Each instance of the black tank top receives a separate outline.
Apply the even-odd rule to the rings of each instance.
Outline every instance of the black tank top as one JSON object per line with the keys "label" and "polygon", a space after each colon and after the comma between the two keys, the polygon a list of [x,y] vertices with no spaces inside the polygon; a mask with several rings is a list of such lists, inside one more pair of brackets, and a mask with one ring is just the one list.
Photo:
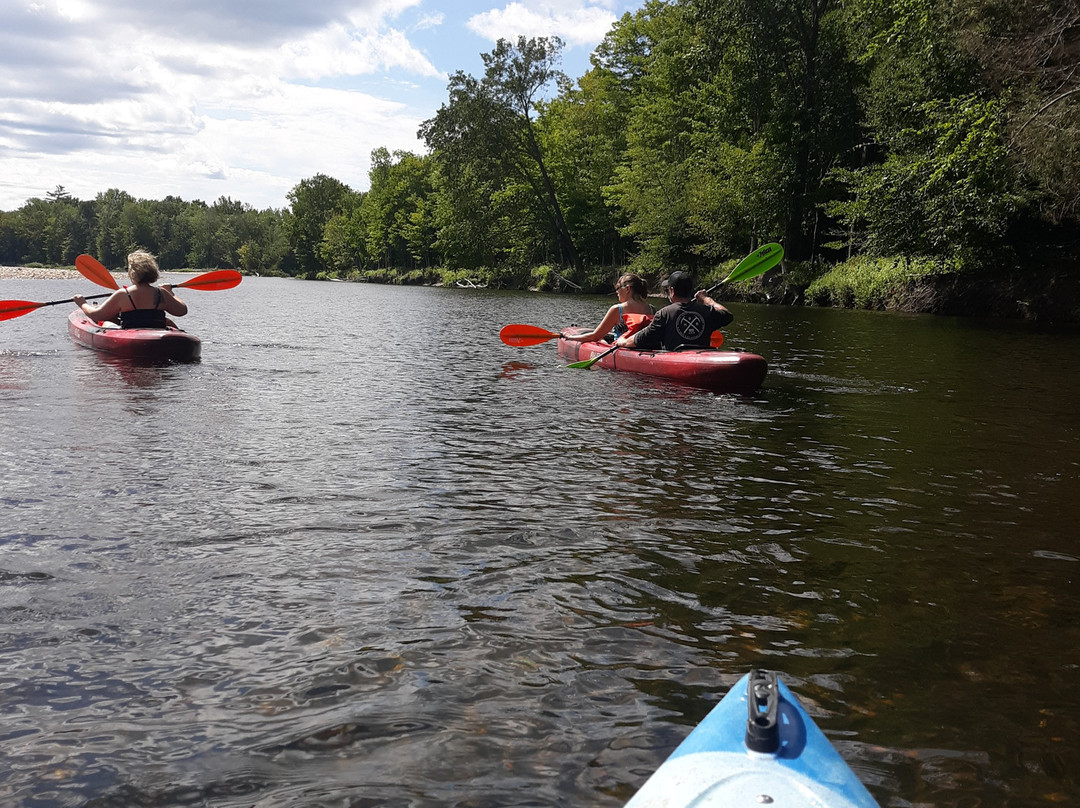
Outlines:
{"label": "black tank top", "polygon": [[[122,328],[167,328],[166,313],[156,307],[161,303],[161,291],[155,287],[155,307],[151,309],[141,309],[135,308],[130,311],[120,313],[119,321]],[[125,292],[134,306],[134,302],[125,286]]]}

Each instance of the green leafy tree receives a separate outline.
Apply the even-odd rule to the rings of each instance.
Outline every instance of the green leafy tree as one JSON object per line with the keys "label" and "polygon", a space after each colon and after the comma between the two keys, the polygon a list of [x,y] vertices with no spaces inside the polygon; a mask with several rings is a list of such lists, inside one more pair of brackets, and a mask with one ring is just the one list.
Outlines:
{"label": "green leafy tree", "polygon": [[433,174],[434,221],[436,232],[435,248],[450,267],[472,269],[497,266],[501,262],[502,244],[497,241],[495,235],[500,215],[496,197],[503,181],[485,170],[483,165],[476,163],[461,164],[448,161],[443,154],[435,166]]}
{"label": "green leafy tree", "polygon": [[[284,270],[290,260],[291,252],[284,217],[281,211],[274,209],[265,209],[254,213],[255,226],[252,234],[248,236],[248,243],[257,243],[259,250],[258,259],[250,271],[278,273]],[[241,263],[244,268],[248,268],[242,256]]]}
{"label": "green leafy tree", "polygon": [[691,153],[691,109],[688,91],[694,82],[681,55],[690,32],[684,12],[675,5],[653,1],[633,16],[624,16],[604,41],[597,71],[634,100],[627,114],[625,151],[614,172],[613,182],[605,189],[606,198],[619,209],[626,222],[622,232],[634,240],[639,251],[635,263],[644,274],[657,268],[687,264],[692,255],[692,246],[688,241],[686,185],[686,162]]}
{"label": "green leafy tree", "polygon": [[[848,59],[848,27],[842,4],[836,0],[685,0],[693,33],[689,55],[700,83],[694,93],[698,100],[695,122],[698,133],[716,133],[713,143],[727,142],[751,153],[759,141],[758,155],[769,155],[761,181],[782,182],[773,201],[784,205],[773,218],[782,220],[786,254],[795,259],[808,258],[814,253],[815,218],[819,207],[828,197],[827,178],[831,169],[849,158],[859,137],[856,92],[858,77]],[[708,164],[725,166],[724,156]],[[758,225],[770,227],[758,216]]]}
{"label": "green leafy tree", "polygon": [[1025,205],[1007,137],[1008,116],[1004,100],[994,98],[981,78],[979,64],[970,47],[975,32],[962,33],[973,19],[981,17],[980,1],[966,5],[930,0],[858,0],[848,6],[852,53],[867,76],[861,93],[867,142],[864,164],[838,168],[835,175],[851,194],[831,207],[844,221],[852,244],[876,255],[913,254],[978,260],[1000,245],[1008,227]]}
{"label": "green leafy tree", "polygon": [[77,200],[69,197],[61,201],[54,201],[49,204],[50,218],[46,229],[42,235],[46,262],[57,264],[74,264],[76,256],[84,251],[89,241],[89,223],[84,215],[84,210]]}
{"label": "green leafy tree", "polygon": [[22,235],[21,216],[19,212],[8,212],[0,211],[0,264],[13,265],[20,263],[25,252]]}
{"label": "green leafy tree", "polygon": [[429,157],[421,157],[405,151],[395,151],[392,156],[386,148],[380,148],[371,153],[372,167],[369,173],[370,189],[364,196],[362,205],[368,228],[366,251],[371,256],[378,256],[378,264],[383,267],[402,267],[431,266],[437,261],[433,247],[436,237],[433,173],[434,161]]}
{"label": "green leafy tree", "polygon": [[958,0],[963,13],[959,27],[966,52],[977,61],[983,84],[1004,104],[1011,157],[1017,172],[1029,188],[1033,214],[1055,228],[1080,226],[1080,72],[1077,68],[1077,51],[1080,28],[1080,5],[1071,0]]}
{"label": "green leafy tree", "polygon": [[213,266],[213,247],[214,219],[207,204],[201,201],[196,201],[185,209],[183,217],[185,223],[183,228],[187,235],[187,250],[184,261],[187,266],[201,268]]}
{"label": "green leafy tree", "polygon": [[20,240],[24,246],[24,251],[19,261],[28,263],[48,261],[48,245],[43,236],[49,232],[53,216],[52,203],[37,197],[28,200],[19,210],[18,224],[20,231]]}
{"label": "green leafy tree", "polygon": [[534,122],[533,114],[540,99],[539,95],[543,89],[558,80],[566,81],[564,74],[556,68],[563,44],[560,38],[531,38],[519,37],[516,46],[500,39],[492,53],[482,55],[485,66],[485,79],[493,89],[495,100],[510,112],[512,121],[517,124],[518,140],[535,165],[536,173],[522,171],[523,177],[536,195],[549,220],[564,263],[581,270],[581,263],[566,223],[556,189],[546,165]]}
{"label": "green leafy tree", "polygon": [[[115,188],[97,195],[94,200],[79,201],[59,185],[43,198],[29,199],[19,210],[2,216],[3,230],[0,234],[0,261],[72,264],[79,253],[92,252],[109,266],[120,267],[132,249],[143,248],[155,253],[163,270],[194,266],[246,267],[251,271],[276,270],[288,260],[289,246],[284,227],[284,213],[274,210],[258,211],[244,203],[223,196],[211,207],[200,201],[190,203],[172,195],[162,200],[137,199]],[[241,246],[248,246],[241,257]]]}
{"label": "green leafy tree", "polygon": [[[437,166],[434,185],[436,194],[435,217],[438,235],[436,245],[451,266],[470,269],[497,265],[508,246],[498,241],[496,233],[500,212],[497,195],[519,172],[517,165],[521,155],[514,148],[505,110],[496,103],[485,84],[460,72],[451,78],[449,102],[441,107],[436,116],[423,124],[420,133],[432,150]],[[519,222],[519,233],[533,227],[533,217],[531,213]]]}
{"label": "green leafy tree", "polygon": [[[597,71],[607,74],[633,103],[627,116],[625,152],[605,196],[625,214],[624,233],[634,238],[640,251],[634,263],[645,273],[660,267],[708,265],[733,254],[745,253],[757,241],[781,237],[795,219],[801,241],[806,213],[794,190],[797,161],[788,137],[793,128],[782,123],[795,117],[794,105],[786,103],[787,86],[776,63],[779,44],[755,31],[760,22],[746,19],[750,11],[736,2],[704,3],[650,3],[635,15],[623,17],[598,49]],[[819,189],[821,168],[833,157],[831,143],[815,152],[814,192]],[[814,201],[805,189],[800,194]],[[845,146],[851,139],[837,139]]]}
{"label": "green leafy tree", "polygon": [[319,246],[322,241],[326,224],[336,215],[343,211],[356,194],[349,187],[337,180],[322,174],[318,174],[312,178],[303,180],[289,192],[288,197],[291,203],[291,211],[286,221],[289,243],[296,260],[298,273],[311,277],[328,270],[319,252]]}
{"label": "green leafy tree", "polygon": [[893,138],[907,138],[906,133],[923,125],[923,104],[975,93],[979,88],[976,62],[961,46],[957,33],[961,22],[956,16],[956,6],[939,0],[854,0],[847,7],[846,16],[850,38],[849,46],[852,58],[865,74],[859,93],[866,131],[880,150],[889,151],[893,146]]}
{"label": "green leafy tree", "polygon": [[129,200],[123,206],[120,217],[119,231],[125,245],[125,251],[129,252],[135,249],[145,249],[156,255],[161,249],[156,237],[151,203],[141,200]]}
{"label": "green leafy tree", "polygon": [[[462,182],[466,177],[481,180],[480,188],[506,192],[519,185],[531,191],[531,214],[518,222],[526,227],[542,220],[549,231],[561,263],[580,269],[581,263],[562,210],[560,198],[548,168],[534,118],[543,88],[565,77],[556,67],[563,43],[558,38],[519,38],[515,46],[501,39],[492,52],[482,55],[486,73],[480,81],[459,71],[450,78],[448,103],[420,127],[420,134],[442,165],[447,194],[442,206],[464,197],[468,191]],[[487,218],[500,216],[500,212],[489,208]],[[519,243],[518,254],[526,244]]]}
{"label": "green leafy tree", "polygon": [[920,105],[924,123],[917,129],[906,130],[884,162],[845,174],[853,192],[853,201],[836,205],[847,220],[861,228],[867,249],[873,254],[911,254],[976,258],[1000,242],[1022,200],[1015,190],[1014,174],[1003,135],[1002,103],[968,97],[946,101],[933,101]]}
{"label": "green leafy tree", "polygon": [[191,248],[192,218],[186,214],[193,203],[188,203],[176,196],[167,196],[163,200],[149,202],[149,213],[158,263],[164,269],[176,269],[188,266],[188,255]]}
{"label": "green leafy tree", "polygon": [[129,240],[129,235],[123,216],[125,205],[136,201],[131,195],[118,189],[110,189],[97,195],[95,199],[96,229],[95,246],[96,257],[107,267],[118,267],[125,264],[127,255],[133,246]]}
{"label": "green leafy tree", "polygon": [[[46,194],[47,199],[40,211],[45,217],[44,226],[36,234],[40,245],[35,251],[39,256],[39,260],[56,264],[72,264],[79,253],[85,251],[90,242],[90,232],[92,216],[92,206],[82,203],[65,190],[63,186],[57,186],[55,190]],[[30,200],[36,207],[38,201]]]}
{"label": "green leafy tree", "polygon": [[625,131],[631,103],[619,80],[611,71],[594,68],[581,78],[577,87],[568,87],[549,103],[542,105],[537,129],[554,183],[560,189],[567,226],[584,264],[591,266],[624,264],[632,247],[632,241],[620,232],[627,222],[617,207],[608,204],[603,190],[613,182],[616,169],[626,149]]}
{"label": "green leafy tree", "polygon": [[347,275],[352,272],[363,271],[375,263],[367,251],[368,237],[368,225],[364,218],[362,205],[358,204],[349,209],[334,215],[325,226],[323,239],[319,246],[321,259],[331,273],[338,275]]}

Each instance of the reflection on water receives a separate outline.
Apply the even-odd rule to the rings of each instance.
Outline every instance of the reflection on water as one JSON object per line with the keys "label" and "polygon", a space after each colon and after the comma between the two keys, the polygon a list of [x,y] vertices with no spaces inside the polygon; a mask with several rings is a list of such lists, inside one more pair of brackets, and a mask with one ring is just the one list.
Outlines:
{"label": "reflection on water", "polygon": [[529,362],[515,361],[503,363],[500,378],[509,380],[518,379],[525,373],[537,370],[537,365]]}
{"label": "reflection on water", "polygon": [[[248,279],[234,291],[197,297],[185,326],[204,340],[201,364],[134,367],[69,343],[62,317],[19,318],[0,357],[0,515],[0,614],[4,622],[0,669],[0,804],[18,806],[620,805],[740,675],[753,665],[778,668],[883,805],[1007,805],[1076,800],[1078,613],[1072,593],[1078,555],[1070,534],[1078,483],[1077,338],[949,320],[736,306],[726,345],[765,354],[771,373],[758,396],[720,396],[604,370],[567,371],[550,345],[512,350],[497,340],[500,325],[523,321],[554,329],[601,314],[599,299]],[[49,299],[48,283],[19,297]],[[284,327],[273,318],[287,309],[296,322]]]}

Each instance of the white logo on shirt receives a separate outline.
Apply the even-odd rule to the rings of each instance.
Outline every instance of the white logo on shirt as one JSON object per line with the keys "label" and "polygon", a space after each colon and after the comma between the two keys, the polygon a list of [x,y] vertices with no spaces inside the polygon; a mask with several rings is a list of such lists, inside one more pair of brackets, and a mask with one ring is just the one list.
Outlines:
{"label": "white logo on shirt", "polygon": [[676,318],[675,325],[676,331],[680,338],[688,341],[692,341],[700,338],[704,331],[705,323],[705,319],[700,313],[692,311],[682,311]]}

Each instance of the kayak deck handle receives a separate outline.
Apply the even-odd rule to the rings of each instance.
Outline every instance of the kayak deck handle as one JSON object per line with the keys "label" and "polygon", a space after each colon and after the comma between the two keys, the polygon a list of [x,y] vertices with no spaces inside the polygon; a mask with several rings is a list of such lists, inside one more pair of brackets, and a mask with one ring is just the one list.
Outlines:
{"label": "kayak deck handle", "polygon": [[749,676],[747,691],[748,716],[745,737],[745,744],[748,749],[755,752],[770,754],[777,752],[780,746],[778,718],[779,698],[778,677],[774,671],[752,670]]}

